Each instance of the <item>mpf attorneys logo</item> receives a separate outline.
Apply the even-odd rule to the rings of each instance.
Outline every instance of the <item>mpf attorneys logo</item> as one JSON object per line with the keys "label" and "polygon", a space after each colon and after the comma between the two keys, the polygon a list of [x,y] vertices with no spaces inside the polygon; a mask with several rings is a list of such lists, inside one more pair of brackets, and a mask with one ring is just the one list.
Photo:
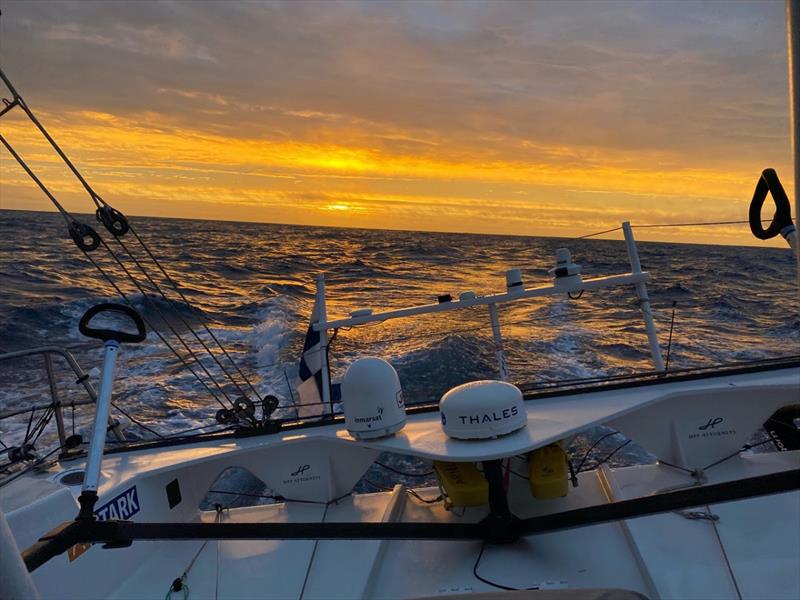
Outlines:
{"label": "mpf attorneys logo", "polygon": [[294,477],[301,475],[311,468],[311,466],[307,464],[303,465],[301,465],[297,470],[290,474],[293,478]]}
{"label": "mpf attorneys logo", "polygon": [[704,431],[710,428],[712,429],[716,427],[716,426],[725,420],[721,417],[714,418],[710,418],[707,423],[698,427],[698,430]]}
{"label": "mpf attorneys logo", "polygon": [[736,429],[716,429],[716,427],[724,422],[724,417],[710,417],[707,422],[698,426],[697,430],[703,433],[693,433],[688,436],[689,439],[704,438],[715,436],[723,436],[736,434]]}
{"label": "mpf attorneys logo", "polygon": [[306,475],[312,468],[310,464],[302,464],[295,470],[291,472],[288,479],[283,480],[283,484],[294,484],[320,480],[322,476],[318,475]]}

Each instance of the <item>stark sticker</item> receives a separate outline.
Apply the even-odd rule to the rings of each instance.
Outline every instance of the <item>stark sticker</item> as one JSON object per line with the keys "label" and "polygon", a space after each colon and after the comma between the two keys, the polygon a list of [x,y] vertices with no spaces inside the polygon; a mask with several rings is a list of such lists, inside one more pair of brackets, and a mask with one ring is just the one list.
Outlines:
{"label": "stark sticker", "polygon": [[[126,520],[140,511],[140,508],[136,486],[133,486],[97,508],[94,512],[95,516],[99,521],[110,520]],[[74,561],[89,549],[92,544],[86,543],[79,543],[68,549],[67,554],[70,562]]]}

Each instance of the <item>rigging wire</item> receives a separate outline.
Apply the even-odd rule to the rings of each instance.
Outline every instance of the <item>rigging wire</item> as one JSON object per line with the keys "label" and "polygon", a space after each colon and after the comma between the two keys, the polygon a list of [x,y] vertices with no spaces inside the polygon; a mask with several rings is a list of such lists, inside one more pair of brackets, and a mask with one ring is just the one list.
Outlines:
{"label": "rigging wire", "polygon": [[[98,244],[102,244],[109,253],[143,295],[144,299],[152,304],[160,314],[165,323],[181,342],[230,404],[234,408],[234,404],[208,370],[174,329],[155,304],[108,245],[91,229],[77,222],[63,207],[4,138],[0,134],[0,140],[17,161],[48,197],[62,214],[72,235],[77,224],[86,229],[77,228],[78,234],[89,235],[85,230],[89,230],[97,240]],[[227,408],[193,369],[190,368],[186,361],[153,325],[147,318],[143,317],[146,323],[167,346],[205,387],[223,408]],[[78,244],[83,253],[129,306],[133,307],[132,303],[113,280],[89,254],[90,250]]]}
{"label": "rigging wire", "polygon": [[[110,255],[123,270],[131,281],[142,295],[145,302],[152,306],[167,327],[187,351],[191,357],[200,367],[225,399],[234,407],[235,405],[233,401],[220,384],[216,380],[205,365],[168,320],[166,316],[137,280],[133,276],[117,255],[111,249],[104,240],[101,239],[102,246],[108,251]],[[151,329],[156,329],[149,322]],[[88,256],[88,252],[84,253]]]}
{"label": "rigging wire", "polygon": [[623,228],[620,226],[614,228],[596,232],[574,238],[572,239],[586,239],[594,237],[603,234],[615,232],[620,230]]}
{"label": "rigging wire", "polygon": [[[618,446],[603,458],[594,465],[591,469],[587,468],[586,470],[592,470],[596,469],[610,460],[614,455],[632,442],[633,440],[629,439],[624,442]],[[579,468],[577,472],[581,472]]]}
{"label": "rigging wire", "polygon": [[[711,226],[749,224],[749,220],[733,220],[731,221],[695,222],[682,223],[644,224],[631,224],[631,228],[667,228],[688,227]],[[576,237],[571,239],[576,240],[592,238],[593,237],[622,230],[621,226]],[[771,222],[768,220],[762,220],[762,222]]]}
{"label": "rigging wire", "polygon": [[34,462],[11,477],[0,481],[0,488],[8,484],[32,470],[40,465],[54,454],[62,450],[66,445],[61,445],[51,450],[46,454],[39,458]]}
{"label": "rigging wire", "polygon": [[[143,315],[141,316],[147,325],[168,348],[204,387],[213,398],[218,403],[224,408],[228,408],[219,398],[209,386],[187,362],[185,358],[169,343],[159,330],[155,328],[147,317]],[[116,283],[92,257],[89,253],[83,253],[88,259],[129,306],[134,307],[132,302]]]}
{"label": "rigging wire", "polygon": [[621,433],[617,431],[612,431],[602,436],[595,441],[592,445],[585,453],[575,469],[576,472],[581,472],[582,467],[586,462],[591,453],[600,443],[606,439],[615,435]]}
{"label": "rigging wire", "polygon": [[256,397],[257,399],[261,400],[261,396],[239,366],[230,355],[227,350],[210,328],[207,319],[201,310],[195,310],[178,285],[151,251],[136,231],[132,224],[130,227],[130,232],[137,240],[144,250],[188,308],[193,310],[195,315],[206,331],[209,335],[219,347],[222,352],[228,359]]}
{"label": "rigging wire", "polygon": [[[277,503],[283,502],[286,503],[290,502],[307,504],[326,505],[335,504],[354,493],[351,491],[335,498],[329,501],[319,501],[299,499],[288,498],[281,495],[273,494],[259,494],[221,490],[210,489],[207,493],[213,493],[227,495],[232,495],[245,497],[249,497],[274,500]],[[224,507],[227,509],[232,507]]]}
{"label": "rigging wire", "polygon": [[712,226],[739,224],[749,224],[749,220],[735,220],[733,221],[698,222],[682,223],[650,224],[632,224],[632,227],[637,228],[660,228],[683,227]]}
{"label": "rigging wire", "polygon": [[0,136],[0,141],[26,172],[51,201],[55,207],[59,212],[69,227],[71,222],[72,217],[60,203],[46,187],[9,143],[1,133]]}
{"label": "rigging wire", "polygon": [[669,372],[669,368],[673,335],[674,324],[675,320],[675,316],[677,301],[673,301],[672,306],[672,310],[669,333],[667,348],[666,352],[665,367],[664,372],[667,373]]}
{"label": "rigging wire", "polygon": [[[245,399],[248,395],[223,364],[219,360],[206,343],[195,330],[186,320],[180,312],[176,310],[175,313],[181,321],[193,335],[203,348],[212,358],[215,363]],[[172,302],[166,295],[159,285],[145,269],[137,258],[125,244],[120,237],[112,236],[133,261],[137,267],[153,287],[167,303],[172,304]],[[186,302],[188,308],[193,311],[196,311],[191,305]],[[166,323],[166,318],[161,311],[157,309],[162,317]],[[259,402],[262,398],[253,390]]]}
{"label": "rigging wire", "polygon": [[[5,75],[0,70],[0,75],[13,96],[13,102],[5,101],[6,107],[0,116],[15,106],[20,106],[30,120],[37,128],[80,182],[97,208],[97,217],[110,231],[121,246],[165,300],[170,301],[164,293],[134,255],[119,237],[130,230],[145,251],[188,307],[192,309],[191,304],[140,236],[132,229],[123,215],[111,207],[90,185],[33,113]],[[0,140],[26,172],[50,199],[65,219],[71,234],[78,224],[44,185],[5,139],[0,135]],[[197,333],[178,312],[180,318],[197,339],[223,372],[246,399],[247,395],[241,387]],[[198,317],[203,326],[249,387],[259,402],[261,397],[227,351],[202,318]],[[82,226],[77,228],[79,233],[90,230],[95,241],[102,242],[103,246],[120,265],[134,284],[141,290],[139,284],[112,251],[90,227]],[[201,361],[195,358],[226,399],[230,400],[213,377],[207,371]],[[192,351],[170,325],[169,321],[161,315],[165,323],[193,356]],[[107,220],[100,217],[111,215],[112,223],[120,224],[119,227],[112,227]],[[78,244],[85,253],[85,249]],[[154,305],[160,314],[158,307]]]}

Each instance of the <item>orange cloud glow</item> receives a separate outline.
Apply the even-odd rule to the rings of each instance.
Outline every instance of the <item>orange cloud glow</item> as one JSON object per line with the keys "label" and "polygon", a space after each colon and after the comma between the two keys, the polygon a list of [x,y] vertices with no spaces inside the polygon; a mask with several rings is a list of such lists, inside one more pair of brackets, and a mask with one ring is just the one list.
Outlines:
{"label": "orange cloud glow", "polygon": [[[78,54],[104,48],[124,71],[108,76],[120,86],[103,88],[103,97],[90,96],[81,63],[69,63],[76,91],[48,96],[26,75],[19,90],[104,198],[124,213],[361,227],[571,236],[615,227],[622,220],[645,223],[745,220],[747,204],[760,169],[771,165],[789,177],[788,139],[779,122],[786,110],[779,102],[758,99],[741,82],[757,75],[759,64],[731,65],[715,48],[656,50],[648,40],[616,38],[611,26],[602,41],[570,41],[526,36],[562,20],[553,7],[529,12],[518,6],[489,2],[475,18],[434,11],[443,31],[427,32],[409,6],[387,16],[384,8],[338,4],[325,18],[307,20],[288,5],[236,6],[236,14],[267,25],[271,16],[314,31],[330,33],[321,62],[329,61],[340,78],[326,86],[308,78],[303,49],[284,50],[286,74],[269,60],[251,65],[250,77],[227,70],[223,38],[197,44],[195,31],[175,22],[173,43],[147,46],[157,32],[124,25],[120,47],[93,30],[96,17],[84,11],[85,22],[59,23],[35,8],[25,17],[38,23],[47,43],[39,59],[66,47]],[[0,121],[2,131],[71,211],[89,211],[89,201],[30,124],[11,112]],[[2,207],[45,209],[47,204],[5,153],[2,157]],[[745,225],[713,229],[647,230],[647,239],[755,244]],[[335,34],[370,13],[386,36],[386,44],[369,55],[338,44]],[[687,33],[649,7],[650,27],[668,43]],[[457,48],[486,47],[488,52],[463,63],[440,38]],[[11,44],[16,52],[31,54],[31,43],[17,33]],[[742,39],[720,29],[719,52]],[[16,55],[8,74],[14,77],[31,58]],[[159,74],[169,65],[184,65],[168,84]],[[599,79],[581,61],[595,64],[618,84]],[[184,6],[179,9],[198,18],[211,8]],[[598,13],[612,23],[621,18],[613,7]],[[387,64],[402,55],[405,61],[383,77]],[[731,86],[743,92],[738,105],[725,91]],[[761,37],[754,37],[752,55],[763,50]],[[130,89],[124,68],[141,81]],[[226,78],[226,85],[207,84],[210,77]],[[525,27],[514,22],[519,11],[527,19]],[[743,11],[730,21],[746,20],[750,13]],[[273,77],[285,85],[266,89]],[[157,70],[142,72],[143,60]],[[490,35],[500,36],[506,44],[496,44]],[[764,13],[781,12],[770,5]],[[137,90],[132,100],[125,89]]]}

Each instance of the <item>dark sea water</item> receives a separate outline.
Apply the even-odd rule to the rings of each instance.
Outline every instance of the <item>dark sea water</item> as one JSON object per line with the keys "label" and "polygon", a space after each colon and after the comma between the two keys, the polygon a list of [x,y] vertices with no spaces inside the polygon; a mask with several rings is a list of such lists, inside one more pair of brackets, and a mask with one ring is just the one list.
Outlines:
{"label": "dark sea water", "polygon": [[[568,246],[586,278],[630,271],[624,242],[614,241],[379,231],[132,217],[134,226],[192,303],[194,311],[181,304],[163,278],[157,279],[172,300],[164,301],[147,285],[147,300],[101,248],[92,255],[149,319],[162,325],[165,317],[199,354],[200,348],[183,321],[197,327],[199,311],[261,394],[274,393],[286,408],[292,401],[288,384],[296,381],[299,357],[314,298],[314,279],[320,271],[326,274],[329,317],[344,316],[356,308],[388,309],[435,302],[437,295],[475,291],[478,295],[505,291],[505,269],[520,268],[527,286],[548,284],[556,248]],[[649,287],[662,347],[666,349],[673,302],[677,302],[670,362],[674,369],[796,354],[800,343],[793,259],[789,250],[657,243],[640,243],[642,267],[653,275]],[[0,351],[7,352],[45,345],[68,346],[97,386],[102,350],[79,335],[76,324],[84,311],[97,301],[118,299],[116,293],[67,237],[63,220],[57,214],[0,211]],[[500,317],[513,381],[526,382],[633,372],[651,368],[643,325],[632,288],[616,288],[571,300],[565,297],[525,301],[501,308]],[[498,377],[487,311],[483,307],[339,332],[331,350],[333,378],[337,380],[354,357],[379,356],[391,361],[399,373],[408,403],[437,400],[448,388],[473,379]],[[122,348],[114,395],[119,405],[145,425],[164,434],[208,424],[213,429],[218,404],[152,333],[143,344]],[[0,411],[49,400],[39,358],[0,363]],[[62,401],[85,398],[71,375],[57,361]],[[0,438],[11,444],[26,432],[26,420],[0,420]],[[158,273],[135,240],[126,238],[129,249],[149,270]],[[92,416],[87,409],[76,409],[76,431],[85,430]],[[132,424],[128,435],[149,438],[152,434]],[[207,368],[222,382],[217,366],[206,360]],[[135,264],[129,259],[122,264],[138,275]],[[281,408],[279,415],[292,416],[293,409]],[[166,339],[183,350],[172,333]],[[636,460],[621,453],[619,460]]]}

